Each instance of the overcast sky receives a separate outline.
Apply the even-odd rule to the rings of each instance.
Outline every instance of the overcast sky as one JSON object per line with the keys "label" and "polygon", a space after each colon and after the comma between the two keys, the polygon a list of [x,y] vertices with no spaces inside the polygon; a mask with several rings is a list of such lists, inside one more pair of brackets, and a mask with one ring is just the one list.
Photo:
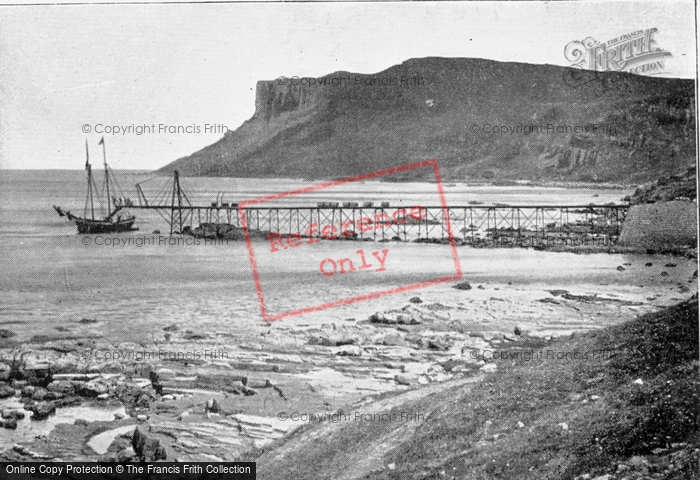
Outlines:
{"label": "overcast sky", "polygon": [[[566,43],[591,37],[602,42],[634,31],[657,27],[656,44],[673,55],[666,62],[666,77],[695,78],[695,14],[693,2],[659,2],[545,2],[333,3],[286,3],[131,5],[88,5],[0,7],[0,168],[49,168],[82,169],[84,162],[84,142],[87,137],[96,159],[100,153],[97,144],[102,135],[94,132],[95,125],[189,125],[224,124],[233,130],[254,113],[255,87],[257,80],[272,80],[280,76],[319,76],[340,70],[373,74],[411,58],[432,56],[484,58],[540,64],[569,65],[563,54]],[[114,168],[153,169],[219,140],[221,133],[105,135],[109,162]],[[82,129],[87,123],[94,130],[86,136]]]}

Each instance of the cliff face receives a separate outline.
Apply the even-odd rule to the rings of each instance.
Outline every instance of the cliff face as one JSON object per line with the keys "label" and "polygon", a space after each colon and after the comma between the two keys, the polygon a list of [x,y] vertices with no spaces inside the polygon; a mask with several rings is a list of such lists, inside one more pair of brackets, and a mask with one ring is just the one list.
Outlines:
{"label": "cliff face", "polygon": [[338,178],[435,157],[446,180],[509,179],[641,182],[682,171],[695,162],[695,136],[694,85],[690,80],[642,77],[628,74],[606,73],[578,78],[572,70],[561,67],[498,62],[478,59],[417,58],[371,76],[338,71],[324,77],[280,84],[278,80],[257,82],[256,111],[252,118],[214,144],[163,167],[163,173],[177,169],[184,175],[251,177]]}

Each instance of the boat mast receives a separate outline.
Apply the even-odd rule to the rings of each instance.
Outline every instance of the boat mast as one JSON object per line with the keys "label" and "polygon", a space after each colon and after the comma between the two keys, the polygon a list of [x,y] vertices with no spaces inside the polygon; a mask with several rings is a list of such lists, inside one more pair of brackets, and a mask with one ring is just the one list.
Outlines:
{"label": "boat mast", "polygon": [[106,160],[106,152],[104,140],[104,136],[100,142],[103,147],[103,159],[105,172],[105,176],[107,196],[108,207],[107,211],[107,215],[110,216],[112,212],[111,211],[111,198],[109,186],[109,173],[108,166]]}
{"label": "boat mast", "polygon": [[[94,221],[94,206],[92,186],[93,181],[92,179],[91,166],[89,163],[89,156],[88,143],[86,138],[86,169],[88,173],[88,197],[90,201],[91,211],[91,217]],[[86,200],[86,209],[87,207],[87,198]]]}

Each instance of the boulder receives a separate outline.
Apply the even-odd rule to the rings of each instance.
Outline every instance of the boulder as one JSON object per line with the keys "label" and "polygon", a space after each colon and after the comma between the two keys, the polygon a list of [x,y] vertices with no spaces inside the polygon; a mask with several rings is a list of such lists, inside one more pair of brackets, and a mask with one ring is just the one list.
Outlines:
{"label": "boulder", "polygon": [[421,298],[416,296],[417,297],[413,297],[408,301],[411,303],[418,304],[423,303],[423,302]]}
{"label": "boulder", "polygon": [[361,356],[362,352],[361,347],[354,345],[348,345],[340,347],[336,354],[340,356]]}
{"label": "boulder", "polygon": [[470,284],[471,283],[464,281],[466,282],[461,282],[453,286],[453,288],[460,290],[471,290],[472,288]]}
{"label": "boulder", "polygon": [[213,413],[219,413],[221,412],[221,408],[219,403],[217,399],[213,398],[215,399],[208,400],[206,406],[206,411]]}
{"label": "boulder", "polygon": [[65,380],[60,380],[58,381],[53,381],[47,386],[47,390],[62,393],[71,396],[76,394],[76,388],[80,388],[85,382],[77,382]]}
{"label": "boulder", "polygon": [[31,397],[35,392],[37,388],[37,387],[29,385],[29,386],[24,387],[21,392],[21,395],[24,396]]}
{"label": "boulder", "polygon": [[5,419],[13,419],[17,420],[24,419],[25,415],[24,411],[17,409],[4,409],[2,412],[2,418]]}
{"label": "boulder", "polygon": [[65,355],[53,362],[51,371],[54,373],[63,374],[77,373],[79,370],[79,358],[74,355]]}
{"label": "boulder", "polygon": [[369,318],[370,323],[385,324],[395,324],[397,323],[396,319],[387,316],[380,312],[375,312],[377,313],[372,314]]}
{"label": "boulder", "polygon": [[409,315],[399,314],[396,318],[396,323],[400,324],[401,325],[415,325],[420,323],[419,321],[414,318],[414,317]]}
{"label": "boulder", "polygon": [[10,383],[11,387],[15,389],[16,390],[20,390],[25,387],[29,384],[27,380],[21,380],[13,379]]}
{"label": "boulder", "polygon": [[6,381],[9,379],[11,371],[11,367],[9,365],[0,362],[0,381]]}
{"label": "boulder", "polygon": [[32,400],[37,401],[44,401],[46,398],[49,392],[45,389],[40,387],[35,387],[33,394],[31,396]]}
{"label": "boulder", "polygon": [[2,426],[3,428],[12,429],[16,429],[17,427],[17,421],[18,420],[10,418],[12,419],[6,419],[1,421]]}
{"label": "boulder", "polygon": [[16,333],[12,331],[5,329],[0,329],[0,339],[7,339],[16,336]]}
{"label": "boulder", "polygon": [[312,345],[331,346],[335,346],[350,345],[358,343],[357,339],[348,337],[340,336],[318,336],[312,335],[309,339],[309,344]]}
{"label": "boulder", "polygon": [[51,401],[45,402],[37,402],[29,406],[29,410],[33,413],[32,420],[42,420],[46,418],[50,415],[55,413],[56,409],[55,403]]}
{"label": "boulder", "polygon": [[443,340],[439,339],[431,339],[427,341],[427,346],[429,349],[436,350],[444,351],[449,349],[449,345]]}
{"label": "boulder", "polygon": [[3,383],[1,384],[0,385],[0,399],[5,398],[11,397],[15,395],[15,390],[10,386],[4,383]]}
{"label": "boulder", "polygon": [[85,383],[80,387],[78,392],[81,396],[93,398],[105,394],[109,392],[108,386],[99,382],[92,381]]}

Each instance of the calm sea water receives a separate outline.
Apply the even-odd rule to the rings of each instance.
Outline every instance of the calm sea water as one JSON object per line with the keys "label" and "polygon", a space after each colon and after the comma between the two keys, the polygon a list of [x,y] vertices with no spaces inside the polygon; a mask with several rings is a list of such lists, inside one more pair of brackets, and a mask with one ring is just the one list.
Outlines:
{"label": "calm sea water", "polygon": [[[109,236],[77,235],[74,224],[58,216],[51,207],[52,203],[79,214],[84,206],[86,186],[83,171],[0,171],[0,260],[3,273],[0,277],[0,323],[27,322],[50,327],[88,317],[108,322],[110,330],[128,337],[175,322],[219,331],[244,327],[245,323],[261,321],[260,308],[245,244],[171,244],[167,237],[152,234],[153,229],[168,232],[167,224],[155,214],[136,211],[139,231]],[[326,242],[311,246],[302,246],[291,254],[261,257],[258,265],[267,312],[274,314],[438,278],[455,272],[454,258],[448,246],[365,242]],[[508,282],[528,288],[609,283],[615,266],[628,260],[626,256],[557,254],[519,249],[486,250],[459,248],[459,259],[466,280],[488,283]],[[445,186],[448,205],[465,204],[469,201],[517,204],[577,204],[617,202],[629,192],[618,190],[473,186],[450,184]],[[366,182],[339,187],[280,202],[353,201],[389,201],[394,205],[436,204],[436,185],[428,183],[405,184]],[[224,201],[233,202],[306,186],[301,181],[183,177],[182,185],[193,204],[208,204],[224,191]],[[367,254],[388,248],[385,271],[377,272],[375,268],[329,277],[320,274],[318,265],[324,258],[354,258],[359,263],[358,248]],[[358,318],[383,308],[400,305],[416,293],[408,292],[294,318]],[[120,186],[135,201],[134,184],[151,178],[147,173],[117,172]],[[142,184],[147,197],[155,196],[168,179],[157,178]],[[134,241],[122,246],[109,244],[133,237]],[[433,293],[450,286],[431,287]],[[97,171],[97,184],[101,185],[101,172]]]}

